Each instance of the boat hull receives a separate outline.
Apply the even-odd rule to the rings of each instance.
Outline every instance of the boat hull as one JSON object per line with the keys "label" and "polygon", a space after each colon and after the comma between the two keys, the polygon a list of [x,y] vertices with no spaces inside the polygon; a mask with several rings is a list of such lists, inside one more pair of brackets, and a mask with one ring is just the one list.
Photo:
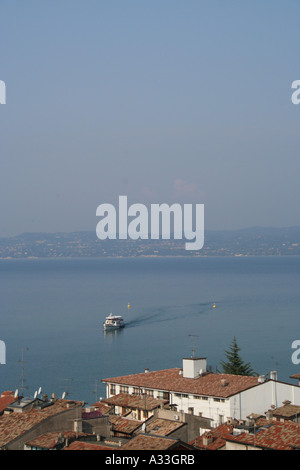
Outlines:
{"label": "boat hull", "polygon": [[114,330],[124,328],[125,326],[124,324],[116,325],[108,325],[104,323],[103,326],[104,330]]}

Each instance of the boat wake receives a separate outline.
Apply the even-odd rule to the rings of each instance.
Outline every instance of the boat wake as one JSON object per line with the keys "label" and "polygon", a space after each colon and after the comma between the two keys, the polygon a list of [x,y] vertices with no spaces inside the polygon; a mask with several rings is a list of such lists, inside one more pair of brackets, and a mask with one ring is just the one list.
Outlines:
{"label": "boat wake", "polygon": [[205,314],[212,310],[213,302],[207,302],[205,303],[201,303],[179,306],[169,306],[152,309],[141,314],[137,317],[132,319],[133,320],[126,321],[126,327],[134,327],[138,326],[142,324],[150,324],[164,322],[170,322],[178,319],[182,319],[186,317],[195,317],[200,315]]}

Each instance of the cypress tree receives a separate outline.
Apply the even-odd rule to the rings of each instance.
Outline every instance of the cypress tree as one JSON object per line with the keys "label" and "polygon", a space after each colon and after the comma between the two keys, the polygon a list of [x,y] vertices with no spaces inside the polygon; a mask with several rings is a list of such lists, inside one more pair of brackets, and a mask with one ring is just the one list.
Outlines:
{"label": "cypress tree", "polygon": [[250,363],[245,363],[242,359],[239,354],[240,349],[238,345],[235,336],[229,350],[230,351],[225,351],[225,355],[228,360],[227,362],[223,361],[220,362],[223,370],[223,373],[236,375],[253,376],[257,375],[253,370]]}

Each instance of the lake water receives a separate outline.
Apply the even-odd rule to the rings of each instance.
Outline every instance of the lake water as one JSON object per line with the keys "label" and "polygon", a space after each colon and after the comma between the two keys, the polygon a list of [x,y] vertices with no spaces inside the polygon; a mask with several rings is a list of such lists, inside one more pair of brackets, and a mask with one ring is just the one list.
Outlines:
{"label": "lake water", "polygon": [[[44,393],[61,395],[66,390],[72,399],[84,400],[90,404],[106,393],[101,379],[125,374],[143,372],[146,367],[152,370],[182,366],[182,358],[191,356],[194,349],[196,356],[205,356],[210,366],[215,371],[235,336],[241,349],[240,354],[244,361],[249,362],[260,375],[277,369],[279,380],[297,383],[288,377],[300,371],[300,367],[292,363],[292,342],[300,337],[299,324],[300,302],[300,257],[226,257],[220,258],[159,258],[0,260],[0,339],[6,343],[6,364],[0,365],[0,391],[20,389],[21,368],[20,359],[24,348],[25,395],[32,395],[41,386]],[[104,334],[101,323],[110,312],[123,315],[127,325],[123,330]]]}

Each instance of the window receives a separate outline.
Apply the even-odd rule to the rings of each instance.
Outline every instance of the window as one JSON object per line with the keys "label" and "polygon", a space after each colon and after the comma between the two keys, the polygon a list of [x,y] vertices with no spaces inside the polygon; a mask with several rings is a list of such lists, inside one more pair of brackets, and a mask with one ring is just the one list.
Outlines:
{"label": "window", "polygon": [[179,398],[188,398],[188,394],[184,394],[176,393],[174,395]]}
{"label": "window", "polygon": [[122,386],[121,384],[120,389],[120,393],[128,393],[129,387],[127,386]]}
{"label": "window", "polygon": [[112,384],[110,386],[110,393],[111,395],[115,395],[116,393],[116,385]]}
{"label": "window", "polygon": [[163,399],[165,400],[169,400],[170,398],[170,396],[169,392],[167,392],[159,391],[157,394],[157,398]]}

